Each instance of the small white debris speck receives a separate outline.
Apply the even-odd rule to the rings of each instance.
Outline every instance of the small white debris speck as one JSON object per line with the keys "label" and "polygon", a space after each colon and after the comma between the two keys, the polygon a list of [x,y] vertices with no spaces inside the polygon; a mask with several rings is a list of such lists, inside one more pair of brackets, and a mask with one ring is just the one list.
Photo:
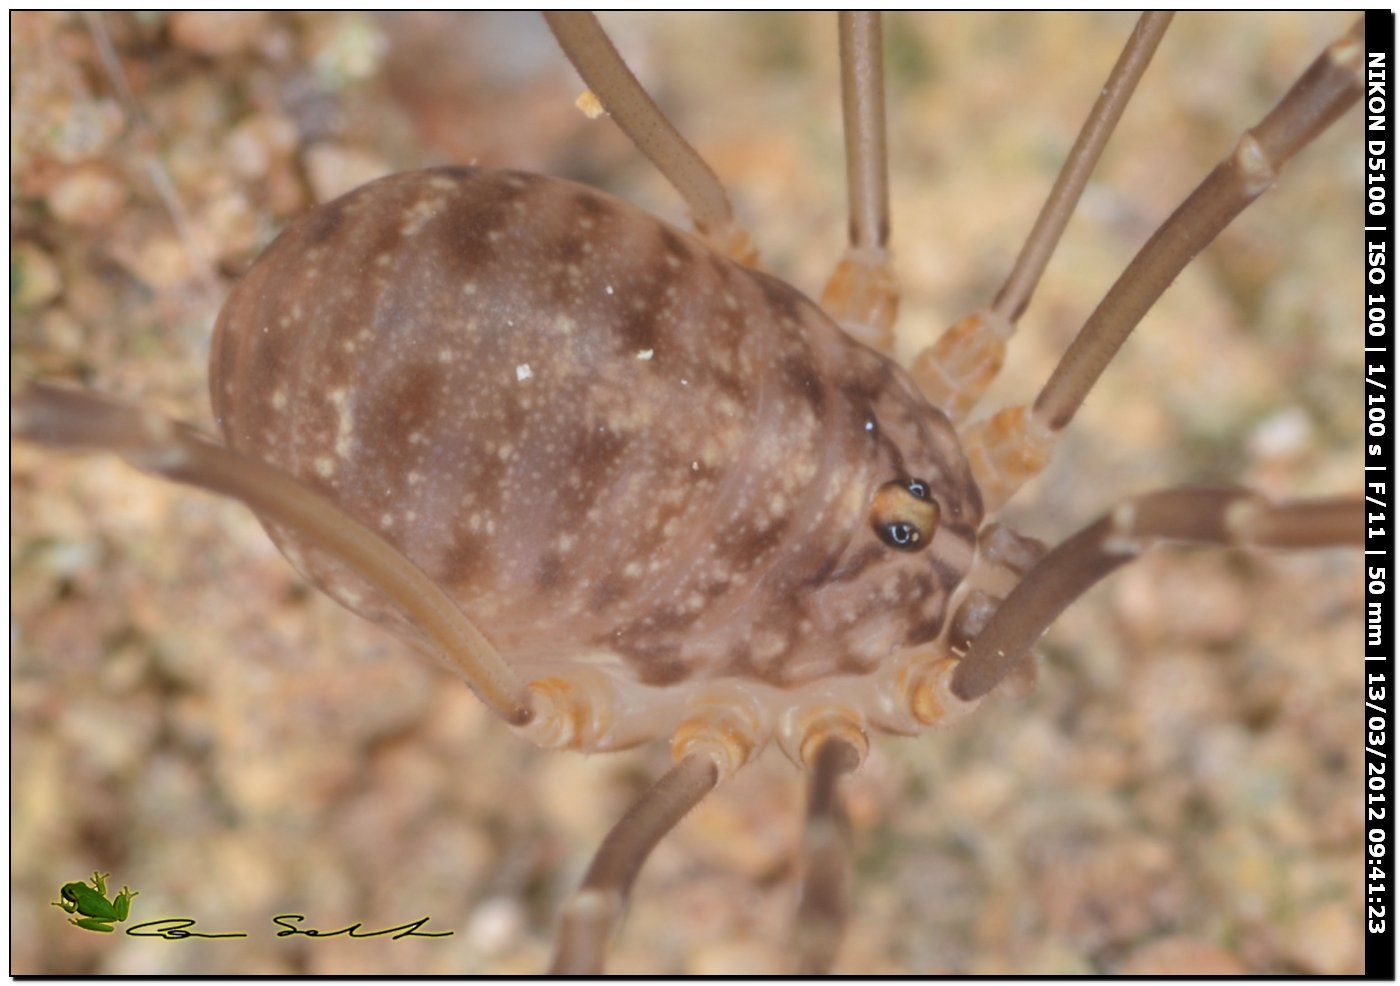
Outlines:
{"label": "small white debris speck", "polygon": [[1248,438],[1248,447],[1256,456],[1264,458],[1285,458],[1298,455],[1308,447],[1313,435],[1312,423],[1305,410],[1297,406],[1292,406],[1271,415],[1258,425]]}
{"label": "small white debris speck", "polygon": [[605,113],[605,107],[599,98],[595,95],[591,89],[585,89],[575,101],[576,106],[589,120],[596,119]]}
{"label": "small white debris speck", "polygon": [[865,431],[869,432],[873,432],[875,428],[875,424],[873,420],[867,420],[864,425]]}
{"label": "small white debris speck", "polygon": [[692,461],[691,467],[692,471],[698,472],[700,468],[700,465],[698,461]]}
{"label": "small white debris speck", "polygon": [[614,294],[614,287],[610,284],[605,286],[605,290],[606,294],[610,295]]}
{"label": "small white debris speck", "polygon": [[654,354],[654,350],[649,348],[647,349],[639,350],[636,354],[636,359],[646,361],[651,360]]}
{"label": "small white debris speck", "polygon": [[518,382],[522,382],[531,378],[533,375],[530,365],[528,364],[521,364],[516,367],[516,377]]}
{"label": "small white debris speck", "polygon": [[489,899],[480,905],[470,918],[466,934],[468,942],[477,950],[493,956],[503,952],[519,939],[525,926],[525,914],[520,904],[510,898],[498,897]]}

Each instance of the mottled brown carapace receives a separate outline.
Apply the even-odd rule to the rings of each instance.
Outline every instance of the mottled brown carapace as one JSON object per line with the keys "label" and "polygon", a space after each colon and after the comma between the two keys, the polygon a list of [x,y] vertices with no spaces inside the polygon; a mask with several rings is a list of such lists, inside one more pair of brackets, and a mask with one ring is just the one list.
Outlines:
{"label": "mottled brown carapace", "polygon": [[[217,325],[210,378],[216,415],[231,447],[288,470],[382,534],[450,592],[514,668],[531,681],[556,675],[591,682],[608,711],[584,745],[606,749],[672,733],[685,705],[731,697],[767,723],[835,702],[898,732],[918,726],[890,690],[902,687],[898,655],[945,637],[976,552],[982,505],[952,428],[897,366],[847,337],[811,301],[781,281],[734,263],[631,205],[574,183],[515,172],[450,168],[395,175],[354,191],[298,220],[266,251],[231,295]],[[308,578],[346,606],[411,638],[414,627],[338,563],[274,528],[277,545]],[[882,485],[923,480],[939,521],[928,542],[905,550],[883,542],[871,521],[872,503]]]}

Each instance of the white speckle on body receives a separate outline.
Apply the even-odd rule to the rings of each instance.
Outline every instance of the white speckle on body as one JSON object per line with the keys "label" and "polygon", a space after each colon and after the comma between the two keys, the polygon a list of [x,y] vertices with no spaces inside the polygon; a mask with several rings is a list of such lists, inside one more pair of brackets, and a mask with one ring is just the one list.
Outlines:
{"label": "white speckle on body", "polygon": [[406,238],[414,235],[447,204],[438,195],[427,199],[420,199],[413,203],[403,214],[402,231]]}
{"label": "white speckle on body", "polygon": [[522,382],[531,378],[533,374],[529,363],[521,364],[516,367],[516,378],[518,382]]}
{"label": "white speckle on body", "polygon": [[348,392],[345,388],[338,388],[327,393],[328,398],[335,409],[337,417],[337,430],[335,444],[335,454],[342,460],[348,458],[352,450],[354,417],[351,410]]}

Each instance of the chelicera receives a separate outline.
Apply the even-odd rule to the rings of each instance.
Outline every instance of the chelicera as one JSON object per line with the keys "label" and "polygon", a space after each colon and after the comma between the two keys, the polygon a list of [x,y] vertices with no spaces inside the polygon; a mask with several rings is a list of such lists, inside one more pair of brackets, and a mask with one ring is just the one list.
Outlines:
{"label": "chelicera", "polygon": [[[937,497],[929,498],[927,487],[919,484],[930,480],[924,475],[902,475],[899,470],[892,469],[881,485],[875,487],[867,509],[862,505],[862,530],[883,542],[885,546],[913,559],[932,549],[926,532],[946,526],[951,518],[943,518],[943,513],[956,514],[956,503],[940,502]],[[789,739],[788,746],[793,747],[798,759],[816,763],[821,759],[815,752],[804,756],[802,747],[811,737],[803,734],[800,725]],[[536,367],[531,364],[529,380],[536,379]],[[313,473],[320,468],[313,457],[310,467]],[[834,764],[845,767],[840,758],[832,758]],[[1031,559],[1027,556],[1019,565],[1029,564]],[[641,346],[638,353],[652,347]],[[275,393],[269,393],[269,399],[275,399]]]}

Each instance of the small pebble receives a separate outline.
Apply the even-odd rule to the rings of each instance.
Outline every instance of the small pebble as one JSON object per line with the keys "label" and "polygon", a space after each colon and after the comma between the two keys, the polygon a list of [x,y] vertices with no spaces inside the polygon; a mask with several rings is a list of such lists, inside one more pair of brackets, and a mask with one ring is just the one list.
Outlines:
{"label": "small pebble", "polygon": [[1234,954],[1218,945],[1196,938],[1182,936],[1159,939],[1139,948],[1114,972],[1118,975],[1129,976],[1153,975],[1160,976],[1205,976],[1240,975],[1249,971]]}
{"label": "small pebble", "polygon": [[239,192],[230,192],[216,198],[208,204],[199,217],[199,227],[210,235],[217,256],[220,260],[235,259],[248,255],[255,251],[259,243],[259,226],[257,217],[246,198]]}
{"label": "small pebble", "polygon": [[94,229],[104,226],[116,217],[128,199],[128,189],[124,182],[103,165],[92,163],[75,168],[57,182],[46,197],[46,203],[55,217],[62,222],[78,227]]}
{"label": "small pebble", "polygon": [[1294,920],[1291,932],[1287,937],[1287,949],[1290,955],[1310,973],[1328,976],[1360,975],[1364,971],[1357,959],[1364,954],[1363,927],[1362,919],[1357,909],[1341,901],[1334,901],[1311,909]]}
{"label": "small pebble", "polygon": [[134,275],[149,286],[155,288],[169,287],[188,281],[195,269],[195,262],[187,247],[172,233],[167,235],[155,235],[139,246],[134,253],[125,259],[128,267]]}
{"label": "small pebble", "polygon": [[261,179],[280,161],[290,156],[295,150],[299,135],[292,121],[282,115],[266,114],[252,117],[238,124],[229,134],[225,143],[228,165],[237,176],[246,181]]}
{"label": "small pebble", "polygon": [[10,262],[10,301],[15,308],[33,310],[43,306],[58,296],[62,289],[62,281],[57,265],[47,253],[35,244],[22,241],[13,245]]}
{"label": "small pebble", "polygon": [[476,908],[468,920],[466,934],[467,939],[474,948],[489,955],[498,953],[511,947],[519,936],[525,924],[525,918],[520,902],[512,898],[497,897],[486,900]]}
{"label": "small pebble", "polygon": [[391,169],[383,159],[371,152],[330,144],[318,144],[307,150],[303,158],[316,203],[324,203],[368,182],[388,174]]}
{"label": "small pebble", "polygon": [[373,77],[388,51],[388,41],[372,19],[360,14],[345,13],[334,17],[319,18],[314,22],[306,46],[306,54],[318,76],[326,84],[334,88]]}
{"label": "small pebble", "polygon": [[1261,458],[1287,458],[1299,455],[1311,447],[1315,440],[1313,423],[1307,413],[1302,407],[1292,406],[1275,412],[1255,427],[1249,436],[1248,443],[1251,455]]}
{"label": "small pebble", "polygon": [[264,12],[206,11],[187,11],[171,14],[170,19],[170,36],[178,46],[202,55],[213,56],[228,55],[253,49],[265,33],[269,15]]}

